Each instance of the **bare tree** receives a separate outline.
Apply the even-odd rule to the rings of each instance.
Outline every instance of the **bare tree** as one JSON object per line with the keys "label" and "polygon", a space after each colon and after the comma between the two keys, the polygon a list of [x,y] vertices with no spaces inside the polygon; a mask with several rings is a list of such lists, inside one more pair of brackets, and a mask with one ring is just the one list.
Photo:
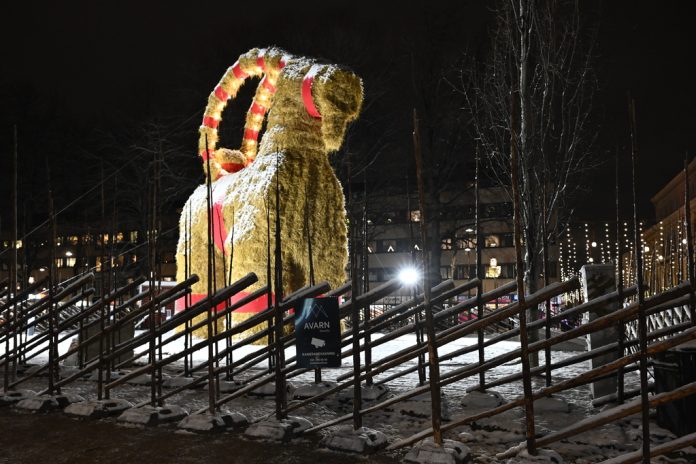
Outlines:
{"label": "bare tree", "polygon": [[[494,10],[494,23],[485,60],[473,60],[473,65],[463,72],[461,85],[472,119],[474,133],[496,181],[510,192],[511,164],[510,159],[511,139],[516,140],[519,152],[520,189],[522,204],[522,220],[525,251],[525,280],[528,293],[536,290],[542,270],[540,265],[543,243],[551,241],[559,233],[560,216],[570,214],[572,201],[583,186],[584,174],[597,166],[592,147],[595,138],[590,120],[596,82],[592,66],[595,29],[584,23],[578,0],[510,0],[499,2]],[[534,320],[538,315],[533,311],[529,319]]]}
{"label": "bare tree", "polygon": [[[119,272],[125,277],[147,273],[146,244],[153,214],[150,195],[156,172],[159,178],[158,206],[162,214],[162,226],[158,233],[161,239],[175,244],[177,238],[179,209],[190,192],[202,181],[202,171],[195,177],[189,176],[199,162],[194,151],[190,149],[188,130],[193,123],[192,117],[187,119],[152,120],[142,123],[135,123],[117,130],[97,133],[97,151],[81,152],[81,159],[92,176],[85,178],[85,188],[91,188],[98,180],[100,170],[109,178],[105,183],[105,192],[108,199],[105,206],[106,212],[103,234],[114,228],[138,231],[135,244],[130,241],[125,245],[116,246],[115,253],[127,252],[136,254],[134,262],[125,262]],[[86,216],[102,221],[100,201],[87,201],[82,209]],[[89,198],[95,200],[99,198],[98,191]],[[161,161],[160,168],[157,172],[154,167]]]}
{"label": "bare tree", "polygon": [[[463,74],[462,87],[472,119],[475,135],[490,166],[490,172],[498,183],[509,191],[511,170],[510,159],[510,136],[516,137],[519,150],[524,229],[526,277],[529,292],[535,290],[540,271],[538,264],[541,248],[544,215],[548,239],[556,236],[559,214],[567,214],[576,195],[583,187],[584,176],[598,164],[591,148],[595,139],[590,120],[596,82],[592,68],[592,47],[594,32],[585,30],[577,0],[513,0],[499,3],[495,11],[495,20],[488,57],[481,66]],[[542,214],[544,203],[548,214]]]}

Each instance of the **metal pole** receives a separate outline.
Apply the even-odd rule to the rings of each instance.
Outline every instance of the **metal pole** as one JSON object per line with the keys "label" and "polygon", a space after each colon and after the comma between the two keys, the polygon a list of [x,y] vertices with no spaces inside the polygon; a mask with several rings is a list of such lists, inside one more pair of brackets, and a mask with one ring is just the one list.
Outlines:
{"label": "metal pole", "polygon": [[[476,278],[478,279],[476,300],[477,302],[477,315],[479,320],[483,319],[484,315],[484,305],[482,299],[483,288],[482,277],[482,237],[480,219],[480,160],[479,147],[477,144],[475,163],[475,223],[476,245]],[[477,331],[478,347],[478,356],[479,364],[482,365],[485,361],[484,332],[483,328]],[[485,391],[485,371],[482,370],[479,374],[479,385],[482,391]]]}
{"label": "metal pole", "polygon": [[[14,144],[13,157],[12,190],[12,236],[11,240],[12,254],[12,261],[10,271],[8,299],[15,301],[11,307],[8,305],[5,310],[6,316],[5,324],[8,329],[17,317],[16,312],[16,301],[15,297],[17,293],[17,169],[17,126],[14,124]],[[4,391],[8,391],[10,380],[14,381],[16,374],[16,356],[12,360],[5,363],[4,378]],[[8,334],[5,340],[5,353],[10,353],[10,336]],[[13,336],[13,350],[16,351],[17,347],[16,332]]]}
{"label": "metal pole", "polygon": [[50,183],[50,172],[49,174],[49,188],[48,192],[49,208],[49,215],[51,223],[50,240],[51,245],[50,250],[49,283],[49,304],[47,309],[49,325],[48,332],[49,330],[48,377],[48,394],[53,395],[55,387],[54,383],[58,374],[56,371],[57,346],[56,342],[55,311],[54,293],[55,271],[56,252],[55,248],[56,244],[56,225],[52,194]]}
{"label": "metal pole", "polygon": [[283,298],[282,247],[281,241],[280,198],[280,188],[279,183],[280,173],[279,156],[276,152],[275,213],[275,247],[274,252],[275,283],[274,287],[275,291],[274,320],[275,332],[275,343],[276,359],[275,363],[276,403],[276,419],[279,420],[286,418],[287,398],[286,381],[284,372],[285,362],[283,336],[283,316],[284,312],[281,307],[281,302]]}
{"label": "metal pole", "polygon": [[[100,295],[103,300],[107,292],[107,287],[105,283],[106,267],[106,263],[104,259],[106,254],[105,239],[106,222],[105,217],[104,168],[102,162],[100,171],[101,173],[100,192],[101,214],[101,225],[99,233],[100,239]],[[104,379],[103,375],[104,363],[104,332],[108,310],[105,303],[100,306],[99,322],[98,363],[97,384],[98,400],[103,399],[103,393]],[[85,345],[85,353],[88,353],[88,349],[89,345]]]}
{"label": "metal pole", "polygon": [[[212,211],[212,185],[210,163],[210,155],[206,135],[206,153],[207,173],[206,177],[207,193],[207,265],[207,297],[210,303],[214,289],[213,288],[213,276],[215,271],[213,259],[214,253]],[[207,304],[207,317],[208,381],[209,401],[208,410],[211,415],[215,414],[216,408],[216,386],[214,380],[214,365],[213,361],[214,353],[212,342],[214,340],[212,324],[212,304]]]}
{"label": "metal pole", "polygon": [[[615,161],[615,176],[616,222],[616,238],[617,250],[616,254],[617,270],[617,290],[619,297],[619,303],[622,307],[624,298],[623,294],[624,282],[623,261],[621,251],[621,238],[620,203],[619,163],[619,150],[617,146]],[[625,352],[624,342],[625,338],[625,329],[623,321],[619,321],[616,326],[618,339],[617,350],[617,354],[618,358],[623,357]],[[622,366],[617,371],[617,400],[618,404],[623,404],[624,400],[624,370]]]}
{"label": "metal pole", "polygon": [[[17,294],[18,278],[18,247],[17,247],[18,233],[18,141],[17,127],[15,123],[14,128],[13,165],[12,182],[12,243],[13,241],[12,249],[11,278],[12,294]],[[16,378],[17,372],[17,366],[19,359],[15,356],[12,361],[11,374],[13,382]],[[19,342],[18,337],[19,331],[15,330],[13,337],[13,348],[17,348]],[[16,300],[12,308],[13,319],[18,319],[18,306]]]}
{"label": "metal pole", "polygon": [[[267,233],[266,236],[267,240],[266,247],[267,260],[266,265],[266,279],[269,290],[267,294],[267,308],[273,308],[273,283],[271,259],[271,234],[270,211],[270,207],[267,198],[265,202],[266,212]],[[274,335],[272,318],[269,318],[267,324],[267,331],[268,347],[274,346]],[[268,356],[268,363],[269,373],[274,371],[275,367],[275,356]]]}
{"label": "metal pole", "polygon": [[358,430],[362,425],[362,418],[360,411],[362,408],[362,394],[360,376],[361,369],[360,360],[360,339],[359,335],[360,321],[360,313],[361,309],[358,303],[358,297],[360,289],[358,283],[355,242],[355,215],[353,209],[352,178],[352,165],[350,153],[348,153],[348,198],[349,232],[349,250],[350,254],[349,259],[351,273],[351,297],[352,309],[351,314],[352,336],[353,377],[354,381],[353,386],[353,404],[352,413],[354,430]]}
{"label": "metal pole", "polygon": [[419,128],[419,122],[415,108],[413,114],[414,129],[413,134],[419,196],[419,201],[421,218],[420,225],[420,233],[422,246],[423,279],[424,299],[423,304],[425,315],[429,364],[429,376],[431,399],[431,414],[434,442],[438,445],[442,445],[441,420],[441,400],[439,363],[434,326],[431,302],[430,265],[430,252],[428,244],[427,219],[425,199],[425,188],[423,178],[423,164]]}
{"label": "metal pole", "polygon": [[[687,242],[687,276],[693,290],[694,266],[693,245],[692,237],[691,222],[690,191],[688,167],[688,152],[685,156],[684,165],[685,207],[685,214],[684,218],[685,222],[685,238]],[[690,294],[690,302],[689,307],[690,317],[692,325],[696,325],[696,298],[693,291]]]}
{"label": "metal pole", "polygon": [[517,140],[519,101],[518,95],[513,95],[511,117],[511,155],[512,185],[514,220],[514,237],[516,261],[516,275],[518,296],[521,352],[521,358],[523,374],[523,383],[526,423],[526,438],[527,450],[530,455],[536,455],[535,430],[535,423],[531,382],[526,314],[527,308],[525,302],[525,290],[523,274],[521,213],[519,179],[519,165],[518,140]]}
{"label": "metal pole", "polygon": [[[234,245],[235,223],[235,212],[233,208],[232,213],[232,222],[230,236],[230,254],[228,278],[225,282],[226,287],[232,283],[232,276],[234,269]],[[232,339],[233,338],[229,337],[226,340],[226,351],[228,352],[225,363],[227,367],[225,378],[228,381],[234,381],[232,366],[233,360]],[[232,327],[232,316],[230,311],[225,316],[225,326],[227,330]],[[225,305],[225,309],[230,308],[230,300],[226,300]]]}
{"label": "metal pole", "polygon": [[[314,269],[314,264],[312,244],[312,233],[309,218],[310,214],[309,209],[309,203],[308,198],[306,198],[304,208],[304,228],[307,244],[308,260],[309,282],[309,286],[314,286],[315,282]],[[322,373],[321,368],[314,368],[315,379],[315,383],[320,383],[322,380]]]}
{"label": "metal pole", "polygon": [[650,406],[648,395],[647,336],[647,319],[644,306],[643,271],[643,263],[638,220],[636,188],[637,180],[637,154],[638,150],[636,121],[634,100],[629,95],[629,113],[631,132],[632,186],[633,193],[634,247],[636,258],[636,283],[638,290],[640,358],[640,374],[641,394],[642,438],[643,464],[650,464],[649,412]]}
{"label": "metal pole", "polygon": [[[409,235],[411,250],[410,249],[411,259],[411,264],[415,267],[416,265],[415,250],[413,246],[415,242],[413,227],[412,214],[410,203],[409,172],[407,172],[406,178],[407,200]],[[422,311],[420,308],[414,315],[415,328],[416,342],[420,347],[424,343],[422,325]],[[424,355],[419,355],[417,359],[417,369],[419,381],[419,385],[424,385],[425,381],[425,360]],[[417,292],[414,285],[414,297]]]}
{"label": "metal pole", "polygon": [[[190,277],[191,267],[190,251],[191,243],[191,204],[189,204],[188,214],[185,219],[185,227],[186,239],[184,243],[184,276],[186,280]],[[187,320],[185,324],[184,335],[184,349],[187,350],[189,346],[189,333],[191,325],[190,320]],[[184,359],[184,376],[189,377],[189,356],[187,355]],[[184,299],[184,307],[183,311],[187,311],[190,305],[190,299],[191,301],[190,293],[187,293]]]}
{"label": "metal pole", "polygon": [[[363,293],[369,290],[367,262],[368,258],[367,249],[367,177],[366,179],[367,166],[363,171],[363,201],[362,220],[361,263],[361,273],[363,281]],[[367,329],[369,328],[371,316],[370,311],[370,305],[366,304],[363,308],[364,334],[364,356],[367,376],[365,381],[368,386],[373,385],[373,377],[371,374],[372,359],[371,334]]]}
{"label": "metal pole", "polygon": [[[158,227],[157,220],[158,173],[158,154],[154,153],[152,180],[151,184],[152,188],[150,213],[149,236],[148,244],[149,248],[149,289],[150,301],[155,301],[157,280],[156,277],[157,261],[157,231]],[[157,386],[158,382],[157,358],[156,345],[157,347],[156,332],[157,334],[156,320],[159,316],[159,304],[151,304],[149,310],[149,356],[151,364],[150,369],[150,403],[152,407],[157,407],[158,390]]]}
{"label": "metal pole", "polygon": [[[544,286],[549,286],[549,261],[548,238],[548,232],[547,223],[548,219],[547,202],[547,187],[546,174],[544,174],[544,183],[542,187],[542,237]],[[545,349],[545,384],[547,387],[551,385],[552,381],[551,356],[551,347],[547,346]],[[547,299],[545,302],[545,337],[547,340],[551,338],[551,300]]]}

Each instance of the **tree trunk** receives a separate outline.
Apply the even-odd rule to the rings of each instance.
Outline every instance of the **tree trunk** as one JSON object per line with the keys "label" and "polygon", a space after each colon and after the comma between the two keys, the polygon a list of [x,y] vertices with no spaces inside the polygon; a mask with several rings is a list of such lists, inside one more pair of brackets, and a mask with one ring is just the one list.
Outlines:
{"label": "tree trunk", "polygon": [[[519,0],[519,21],[520,33],[519,56],[519,85],[520,119],[519,145],[520,159],[527,161],[522,164],[529,166],[530,153],[528,143],[530,127],[529,114],[528,88],[530,35],[532,26],[531,21],[526,21],[530,13],[528,9],[530,6],[526,0]],[[522,169],[523,175],[527,178],[522,182],[526,187],[527,204],[526,208],[528,212],[525,226],[525,246],[526,250],[525,262],[526,270],[517,269],[517,272],[525,272],[527,294],[536,291],[538,270],[535,261],[536,217],[531,217],[536,210],[534,196],[531,192],[533,180],[528,169]],[[527,309],[527,321],[532,322],[538,319],[538,306]],[[530,364],[532,368],[538,366],[538,355],[535,351],[530,357]],[[529,341],[533,342],[538,340],[538,331],[534,330],[529,333]]]}

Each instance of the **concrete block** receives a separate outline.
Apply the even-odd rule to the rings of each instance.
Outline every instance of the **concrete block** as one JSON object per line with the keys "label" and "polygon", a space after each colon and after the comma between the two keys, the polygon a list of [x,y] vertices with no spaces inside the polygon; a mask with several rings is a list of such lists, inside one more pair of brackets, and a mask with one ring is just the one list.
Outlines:
{"label": "concrete block", "polygon": [[305,399],[313,397],[322,393],[336,386],[336,382],[323,381],[318,383],[308,383],[299,385],[294,392],[294,399]]}
{"label": "concrete block", "polygon": [[563,399],[558,397],[545,397],[534,401],[534,410],[535,414],[540,413],[566,413],[570,412],[570,407],[568,403]]}
{"label": "concrete block", "polygon": [[29,390],[9,390],[6,392],[0,392],[0,406],[5,406],[15,404],[23,400],[36,396],[36,392]]}
{"label": "concrete block", "polygon": [[289,416],[282,421],[291,424],[292,430],[293,438],[302,435],[307,430],[313,426],[312,422],[305,418],[298,416]]}
{"label": "concrete block", "polygon": [[120,414],[127,409],[132,408],[133,405],[128,401],[120,399],[104,399],[106,400],[87,401],[79,403],[75,403],[71,404],[64,409],[64,412],[69,415],[80,417],[93,418],[99,418],[119,415]]}
{"label": "concrete block", "polygon": [[536,456],[529,455],[525,448],[517,454],[519,455],[507,460],[505,464],[539,464],[543,463],[554,464],[563,464],[563,459],[558,453],[552,450],[538,449]]}
{"label": "concrete block", "polygon": [[[263,385],[247,393],[251,396],[266,397],[275,396],[275,382],[271,382]],[[293,384],[288,382],[286,385],[286,389],[288,397],[292,399],[295,389]]]}
{"label": "concrete block", "polygon": [[473,391],[467,394],[462,398],[461,403],[462,407],[468,411],[473,410],[486,410],[494,408],[506,403],[507,401],[496,391],[489,390],[484,392],[477,391]]}
{"label": "concrete block", "polygon": [[36,412],[47,412],[53,410],[59,409],[59,405],[53,398],[46,395],[41,395],[22,400],[16,403],[14,407],[19,409]]}
{"label": "concrete block", "polygon": [[365,385],[362,388],[362,397],[363,401],[376,401],[380,399],[386,395],[389,389],[384,385],[379,385],[373,385],[369,386]]}
{"label": "concrete block", "polygon": [[248,422],[247,418],[242,413],[223,411],[212,415],[210,413],[194,414],[188,416],[178,423],[178,428],[197,433],[211,433],[222,432],[228,429],[234,429],[244,427]]}
{"label": "concrete block", "polygon": [[146,426],[154,426],[167,423],[179,422],[187,416],[188,412],[181,407],[176,405],[159,407],[145,406],[138,408],[131,408],[126,410],[116,419],[121,422]]}
{"label": "concrete block", "polygon": [[349,426],[339,428],[339,429],[322,440],[321,444],[331,450],[342,452],[357,454],[369,454],[387,445],[387,438],[385,434],[379,431],[363,427],[356,430]]}
{"label": "concrete block", "polygon": [[[194,380],[193,377],[188,377],[177,376],[173,377],[169,377],[163,380],[162,387],[171,389],[184,387],[191,384]],[[204,386],[205,382],[201,382],[192,388],[199,388]]]}
{"label": "concrete block", "polygon": [[[616,290],[614,267],[610,264],[596,264],[594,265],[584,265],[581,269],[582,285],[585,301],[591,300]],[[587,335],[588,351],[616,342],[618,335],[616,327],[612,326]],[[607,378],[590,383],[593,398],[598,398],[617,392],[617,380],[615,375]],[[598,318],[606,315],[618,309],[618,303],[610,303],[590,311],[587,317],[590,322]],[[596,357],[590,360],[590,369],[597,368],[618,359],[618,354],[615,350],[607,354]]]}
{"label": "concrete block", "polygon": [[249,421],[245,415],[241,413],[232,411],[225,411],[222,416],[224,421],[228,428],[234,430],[238,430],[246,427],[249,425]]}
{"label": "concrete block", "polygon": [[144,374],[137,376],[125,382],[132,385],[149,386],[152,384],[152,376],[149,374]]}
{"label": "concrete block", "polygon": [[68,406],[72,404],[77,404],[85,402],[85,398],[79,395],[67,393],[68,394],[64,394],[56,395],[55,398],[59,405],[60,409],[63,409]]}
{"label": "concrete block", "polygon": [[[402,414],[414,417],[423,418],[431,417],[432,413],[432,405],[430,393],[425,393],[408,399],[398,403],[397,406]],[[445,420],[449,420],[451,416],[450,411],[450,407],[448,399],[443,395],[441,395],[441,419]]]}
{"label": "concrete block", "polygon": [[15,405],[16,408],[36,412],[47,412],[53,410],[62,409],[68,406],[69,404],[84,401],[84,398],[76,395],[42,395],[38,396],[34,396],[20,401]]}
{"label": "concrete block", "polygon": [[261,421],[251,424],[245,431],[244,435],[246,438],[265,441],[282,442],[286,442],[300,435],[312,426],[311,422],[304,418],[294,416],[290,416],[279,421],[274,418]]}
{"label": "concrete block", "polygon": [[[389,390],[385,385],[374,385],[368,386],[363,384],[361,387],[362,400],[368,402],[377,401],[386,395]],[[352,402],[354,396],[353,387],[341,390],[338,394],[338,400],[342,402]]]}
{"label": "concrete block", "polygon": [[[92,381],[98,381],[99,371],[97,370],[93,370],[89,376],[88,375],[87,380]],[[124,375],[124,372],[119,370],[120,371],[111,371],[110,379],[115,380],[119,378],[123,375]],[[102,371],[102,379],[104,382],[107,378],[107,373],[106,371]]]}
{"label": "concrete block", "polygon": [[470,451],[468,447],[462,443],[452,440],[447,439],[443,440],[442,446],[435,444],[432,438],[428,438],[415,445],[405,456],[402,462],[412,464],[461,464],[465,462],[469,459]]}
{"label": "concrete block", "polygon": [[222,379],[219,383],[219,391],[222,393],[231,393],[235,391],[244,386],[244,383],[237,381],[222,381]]}

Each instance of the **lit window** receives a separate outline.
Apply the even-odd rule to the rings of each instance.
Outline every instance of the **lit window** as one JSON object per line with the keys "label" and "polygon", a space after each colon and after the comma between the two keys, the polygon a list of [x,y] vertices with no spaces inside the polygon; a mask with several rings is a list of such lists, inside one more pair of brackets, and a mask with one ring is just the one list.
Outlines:
{"label": "lit window", "polygon": [[75,267],[76,262],[76,258],[74,257],[68,257],[70,258],[66,258],[66,266],[69,267]]}
{"label": "lit window", "polygon": [[414,210],[410,212],[410,220],[413,222],[420,222],[421,220],[421,214],[420,210]]}
{"label": "lit window", "polygon": [[485,237],[485,247],[488,248],[499,247],[500,245],[500,239],[498,235],[489,235]]}

